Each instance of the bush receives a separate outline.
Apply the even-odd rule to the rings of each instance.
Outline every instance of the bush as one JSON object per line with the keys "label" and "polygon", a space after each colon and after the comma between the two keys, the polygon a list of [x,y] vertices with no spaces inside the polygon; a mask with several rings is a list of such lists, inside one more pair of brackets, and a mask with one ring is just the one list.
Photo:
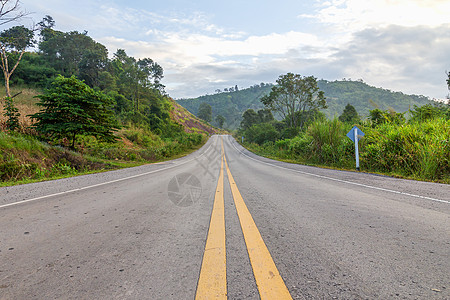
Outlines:
{"label": "bush", "polygon": [[275,146],[280,150],[288,150],[289,148],[289,147],[291,140],[289,139],[281,139],[283,140],[279,140],[275,142]]}
{"label": "bush", "polygon": [[288,151],[292,154],[297,156],[301,156],[305,158],[311,155],[311,151],[310,148],[312,144],[312,137],[308,135],[303,133],[290,140],[289,146],[288,147]]}
{"label": "bush", "polygon": [[277,130],[271,124],[267,123],[260,123],[262,124],[257,124],[250,127],[249,129],[245,130],[244,134],[246,141],[252,143],[256,143],[259,145],[261,145],[269,141],[274,142],[277,140],[278,136],[279,135]]}

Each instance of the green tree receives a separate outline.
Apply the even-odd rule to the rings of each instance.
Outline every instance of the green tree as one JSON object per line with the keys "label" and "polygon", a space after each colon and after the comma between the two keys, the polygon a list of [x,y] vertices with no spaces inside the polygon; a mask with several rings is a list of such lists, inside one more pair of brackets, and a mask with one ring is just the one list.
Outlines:
{"label": "green tree", "polygon": [[225,117],[224,117],[221,115],[217,115],[215,119],[215,121],[220,129],[221,128],[222,128],[225,121],[226,121]]}
{"label": "green tree", "polygon": [[241,129],[246,130],[252,126],[256,124],[260,123],[260,118],[258,114],[252,109],[247,109],[242,116],[242,120],[240,125]]}
{"label": "green tree", "polygon": [[276,130],[272,124],[268,123],[260,123],[252,126],[245,131],[244,134],[246,141],[252,143],[256,143],[260,145],[264,144],[264,143],[269,141],[273,142],[276,141],[279,135],[278,131]]}
{"label": "green tree", "polygon": [[347,123],[355,123],[359,121],[360,121],[360,119],[355,107],[348,103],[345,107],[342,114],[339,116],[339,120],[342,122]]}
{"label": "green tree", "polygon": [[51,29],[55,26],[55,22],[53,18],[49,15],[46,15],[43,19],[43,20],[38,23],[37,24],[37,25],[40,30],[47,29]]}
{"label": "green tree", "polygon": [[207,122],[211,122],[212,118],[212,110],[211,105],[208,104],[204,102],[202,102],[199,107],[197,116],[201,119],[205,120]]}
{"label": "green tree", "polygon": [[164,87],[160,82],[163,77],[163,68],[158,64],[149,58],[145,58],[137,60],[133,57],[128,56],[124,49],[118,49],[114,55],[111,65],[111,72],[116,79],[117,86],[119,87],[119,92],[123,94],[133,102],[133,111],[139,111],[141,102],[150,96],[148,95],[151,90],[156,90],[160,93],[163,93]]}
{"label": "green tree", "polygon": [[146,87],[150,87],[162,90],[164,87],[160,82],[163,77],[163,69],[160,65],[149,58],[145,58],[137,60],[137,65],[139,72],[139,80],[142,86]]}
{"label": "green tree", "polygon": [[41,100],[37,103],[41,108],[40,112],[30,116],[37,121],[33,126],[36,130],[45,136],[55,139],[68,138],[71,142],[71,148],[75,148],[75,142],[78,135],[94,136],[105,141],[115,141],[114,133],[118,128],[112,109],[112,99],[100,92],[95,91],[84,83],[73,76],[68,78],[59,75],[52,84],[51,88],[45,91],[43,95],[35,96]]}
{"label": "green tree", "polygon": [[261,102],[270,110],[278,112],[283,118],[288,120],[288,126],[292,128],[302,128],[306,120],[305,118],[297,119],[297,112],[301,112],[301,116],[307,116],[305,112],[327,107],[323,91],[320,91],[317,84],[317,79],[312,76],[302,76],[298,74],[288,73],[285,75],[281,75],[277,80],[277,85],[273,86],[269,94],[261,98]]}
{"label": "green tree", "polygon": [[[43,27],[41,31],[41,41],[39,44],[39,49],[51,66],[66,76],[75,75],[84,80],[91,87],[98,85],[98,77],[100,72],[106,69],[108,61],[108,52],[105,46],[95,41],[87,35],[86,31],[82,33],[75,31],[67,32],[67,33],[54,30],[48,27]],[[50,26],[53,24],[47,24],[50,20],[43,25]]]}
{"label": "green tree", "polygon": [[[448,77],[447,82],[449,92],[450,90],[450,72],[447,73]],[[450,93],[447,97],[450,101]],[[450,102],[449,103],[450,105]]]}
{"label": "green tree", "polygon": [[404,113],[398,113],[391,109],[392,110],[386,110],[384,111],[379,109],[369,110],[369,117],[372,122],[372,124],[374,127],[381,124],[388,123],[398,124],[399,125],[405,122]]}
{"label": "green tree", "polygon": [[[18,66],[10,80],[10,85],[24,85],[32,87],[33,86],[41,88],[47,86],[48,83],[51,82],[58,73],[52,66],[50,66],[43,56],[38,53],[34,52],[26,51],[23,56]],[[11,53],[11,58],[15,60],[19,54],[15,53]]]}
{"label": "green tree", "polygon": [[254,125],[262,123],[268,123],[274,121],[274,119],[273,115],[271,111],[267,109],[263,109],[259,110],[256,112],[252,109],[247,109],[244,113],[242,117],[242,121],[241,122],[240,127],[242,130],[246,130]]}
{"label": "green tree", "polygon": [[409,122],[421,122],[437,118],[441,118],[450,119],[450,103],[446,104],[447,103],[439,103],[437,102],[433,104],[427,104],[419,107],[419,106],[414,105],[414,110],[411,110],[410,112],[412,116]]}
{"label": "green tree", "polygon": [[274,119],[273,115],[271,111],[267,109],[259,109],[257,113],[259,117],[259,122],[262,123],[267,123],[273,121],[274,121]]}
{"label": "green tree", "polygon": [[[1,61],[0,68],[2,69],[5,81],[6,97],[11,97],[9,84],[11,76],[16,69],[27,47],[32,46],[34,42],[33,39],[34,34],[33,31],[23,26],[15,26],[0,32],[0,51]],[[7,61],[12,51],[19,54],[14,62]]]}
{"label": "green tree", "polygon": [[4,115],[6,118],[6,126],[8,130],[13,131],[19,128],[20,127],[19,122],[19,117],[20,115],[17,108],[14,106],[13,99],[10,97],[6,97],[4,107]]}

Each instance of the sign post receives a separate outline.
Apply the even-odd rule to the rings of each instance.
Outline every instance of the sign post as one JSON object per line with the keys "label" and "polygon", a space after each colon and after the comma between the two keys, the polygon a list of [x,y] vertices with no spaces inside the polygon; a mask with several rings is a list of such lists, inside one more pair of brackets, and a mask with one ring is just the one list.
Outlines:
{"label": "sign post", "polygon": [[355,126],[347,133],[347,137],[349,137],[355,144],[355,150],[356,166],[356,170],[360,171],[359,160],[359,147],[358,143],[359,139],[365,135],[357,126]]}

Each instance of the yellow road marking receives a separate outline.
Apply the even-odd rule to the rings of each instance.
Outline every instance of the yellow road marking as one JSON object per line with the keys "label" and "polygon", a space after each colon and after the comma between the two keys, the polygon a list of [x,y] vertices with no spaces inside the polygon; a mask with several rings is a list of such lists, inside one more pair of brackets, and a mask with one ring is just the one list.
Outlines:
{"label": "yellow road marking", "polygon": [[205,249],[197,289],[196,300],[203,299],[227,299],[226,263],[225,227],[224,206],[224,198],[223,194],[224,186],[224,161],[223,138],[222,140],[221,167],[215,197]]}
{"label": "yellow road marking", "polygon": [[240,193],[229,169],[226,159],[224,157],[228,178],[241,226],[246,244],[256,283],[262,300],[270,299],[271,300],[275,299],[280,300],[292,298],[281,276],[278,271],[274,262],[248,209]]}

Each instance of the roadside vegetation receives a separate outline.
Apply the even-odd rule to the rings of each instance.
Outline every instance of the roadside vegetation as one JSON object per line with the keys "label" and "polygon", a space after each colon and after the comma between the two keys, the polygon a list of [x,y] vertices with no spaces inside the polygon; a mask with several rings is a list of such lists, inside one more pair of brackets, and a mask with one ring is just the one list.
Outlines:
{"label": "roadside vegetation", "polygon": [[[415,106],[407,113],[399,113],[392,110],[371,109],[368,118],[361,117],[352,105],[348,104],[339,117],[329,119],[316,107],[304,111],[300,110],[293,111],[281,121],[276,121],[270,113],[276,109],[266,110],[248,110],[244,113],[240,128],[234,134],[239,142],[244,136],[244,146],[255,153],[272,158],[297,163],[351,170],[355,170],[355,161],[354,144],[346,135],[354,125],[358,126],[366,135],[359,143],[361,171],[380,173],[393,176],[446,183],[450,183],[450,103],[437,103]],[[278,101],[279,109],[284,106],[299,107],[304,100],[286,92],[271,101]],[[292,114],[297,118],[297,124],[303,125],[294,125]],[[310,101],[321,97],[310,97]],[[450,90],[450,74],[448,84]],[[290,98],[292,102],[284,101]]]}
{"label": "roadside vegetation", "polygon": [[[0,186],[67,176],[131,166],[173,158],[198,149],[215,130],[208,124],[198,119],[181,107],[167,95],[162,84],[163,68],[150,58],[137,59],[127,54],[124,49],[118,49],[110,59],[106,47],[95,41],[85,32],[72,31],[64,32],[54,30],[55,22],[51,16],[47,16],[32,30],[19,26],[13,26],[0,33],[0,53],[2,57],[0,78],[4,81],[4,96],[1,101],[0,126]],[[9,12],[13,18],[14,9]]]}

